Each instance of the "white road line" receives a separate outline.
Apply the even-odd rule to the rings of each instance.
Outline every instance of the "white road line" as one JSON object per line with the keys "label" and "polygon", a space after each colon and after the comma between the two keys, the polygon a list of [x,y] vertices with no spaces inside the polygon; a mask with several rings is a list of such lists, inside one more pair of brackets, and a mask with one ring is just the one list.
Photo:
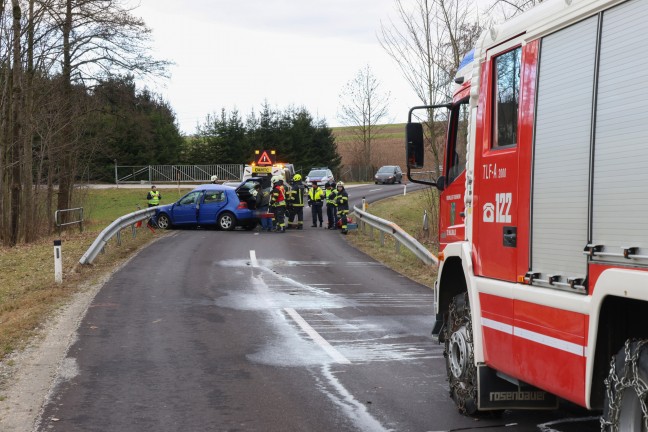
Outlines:
{"label": "white road line", "polygon": [[252,267],[258,267],[258,263],[255,250],[250,250],[250,258]]}
{"label": "white road line", "polygon": [[339,363],[350,364],[351,362],[332,346],[316,331],[292,308],[285,308],[285,310],[293,319],[312,339],[316,343],[334,360]]}
{"label": "white road line", "polygon": [[372,189],[368,191],[370,192],[379,191],[383,189],[381,188],[377,188],[379,189]]}

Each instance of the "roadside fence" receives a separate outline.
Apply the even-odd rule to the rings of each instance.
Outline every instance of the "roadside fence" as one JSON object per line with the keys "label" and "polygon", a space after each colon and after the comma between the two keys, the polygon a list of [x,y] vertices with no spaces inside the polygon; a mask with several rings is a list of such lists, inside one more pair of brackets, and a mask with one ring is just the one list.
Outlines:
{"label": "roadside fence", "polygon": [[427,265],[434,264],[438,264],[438,258],[435,256],[420,243],[396,224],[390,221],[381,218],[364,211],[355,205],[354,212],[358,222],[358,229],[365,233],[368,228],[370,237],[373,239],[374,234],[373,230],[375,229],[379,231],[381,245],[385,245],[385,233],[393,236],[396,241],[396,252],[400,254],[400,246],[402,245],[406,247]]}
{"label": "roadside fence", "polygon": [[137,166],[121,166],[115,165],[115,184],[139,183],[141,184],[168,183],[192,183],[209,182],[212,175],[217,175],[219,181],[241,181],[244,171],[244,165],[240,164],[220,164],[216,165],[159,165]]}
{"label": "roadside fence", "polygon": [[[61,228],[68,225],[79,224],[80,232],[83,232],[83,221],[84,223],[83,207],[78,208],[73,208],[69,209],[57,210],[56,211],[54,216],[55,224],[58,229],[59,237],[61,234]],[[76,214],[76,219],[70,220],[70,218],[75,217]],[[66,221],[62,222],[64,218]],[[68,216],[62,216],[64,215],[70,215]]]}

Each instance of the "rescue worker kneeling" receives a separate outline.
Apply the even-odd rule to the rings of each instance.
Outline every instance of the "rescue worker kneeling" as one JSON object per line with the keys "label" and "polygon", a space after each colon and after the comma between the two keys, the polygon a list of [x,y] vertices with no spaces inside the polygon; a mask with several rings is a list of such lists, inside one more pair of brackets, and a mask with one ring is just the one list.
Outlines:
{"label": "rescue worker kneeling", "polygon": [[283,178],[276,176],[271,179],[273,189],[272,187],[270,202],[270,206],[274,208],[274,212],[276,224],[276,231],[278,232],[285,233],[285,212],[286,208],[285,191],[283,184]]}

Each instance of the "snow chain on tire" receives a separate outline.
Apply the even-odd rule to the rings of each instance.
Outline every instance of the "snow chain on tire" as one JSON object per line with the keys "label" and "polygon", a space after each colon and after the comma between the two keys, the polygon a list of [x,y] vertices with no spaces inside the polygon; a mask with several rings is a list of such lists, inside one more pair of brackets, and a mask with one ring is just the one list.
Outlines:
{"label": "snow chain on tire", "polygon": [[[474,353],[471,315],[469,302],[467,292],[453,298],[448,310],[448,322],[446,326],[444,357],[446,358],[446,368],[449,384],[450,395],[454,401],[460,413],[467,415],[473,415],[477,410],[477,405],[476,368],[474,362]],[[451,335],[462,327],[466,328],[464,334],[466,343],[470,348],[466,354],[465,362],[466,366],[464,372],[460,378],[456,378],[451,370],[449,354]]]}
{"label": "snow chain on tire", "polygon": [[[642,431],[648,431],[648,408],[646,402],[648,394],[648,384],[645,380],[648,372],[648,340],[627,340],[622,351],[621,351],[611,359],[609,375],[605,380],[606,392],[606,404],[601,421],[601,430],[605,432],[626,432],[621,430],[620,425],[622,410],[622,404],[624,391],[629,390],[634,391],[638,398],[641,409],[642,421]],[[622,366],[620,356],[623,352]],[[644,366],[643,377],[641,370]],[[641,359],[646,363],[643,366]]]}

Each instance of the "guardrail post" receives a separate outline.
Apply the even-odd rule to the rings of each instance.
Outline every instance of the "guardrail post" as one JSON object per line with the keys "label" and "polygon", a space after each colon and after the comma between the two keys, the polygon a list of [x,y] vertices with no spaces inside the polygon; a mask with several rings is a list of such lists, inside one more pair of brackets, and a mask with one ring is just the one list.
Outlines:
{"label": "guardrail post", "polygon": [[121,231],[119,231],[116,233],[117,241],[117,245],[120,246],[121,246]]}
{"label": "guardrail post", "polygon": [[384,232],[381,231],[379,236],[380,240],[381,246],[384,246],[385,244],[385,237]]}
{"label": "guardrail post", "polygon": [[362,209],[363,211],[367,211],[367,204],[365,198],[366,197],[362,197]]}
{"label": "guardrail post", "polygon": [[58,240],[54,240],[54,259],[55,283],[62,283],[62,266],[61,243],[61,239]]}
{"label": "guardrail post", "polygon": [[396,241],[395,244],[395,249],[396,253],[400,255],[400,249],[401,243],[398,241]]}

